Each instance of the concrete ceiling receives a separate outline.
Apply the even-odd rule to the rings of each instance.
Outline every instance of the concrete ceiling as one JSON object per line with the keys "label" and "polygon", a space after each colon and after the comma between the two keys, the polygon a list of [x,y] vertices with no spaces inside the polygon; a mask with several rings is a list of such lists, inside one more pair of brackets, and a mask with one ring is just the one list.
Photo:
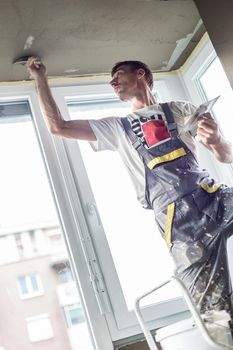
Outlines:
{"label": "concrete ceiling", "polygon": [[28,73],[23,66],[11,63],[18,57],[32,54],[39,55],[48,67],[49,76],[56,77],[108,74],[113,64],[118,61],[128,59],[135,59],[145,61],[153,71],[170,70],[178,68],[185,60],[203,34],[205,30],[193,1],[188,0],[62,0],[0,0],[0,41],[1,45],[0,66],[0,82],[25,80],[29,78]]}

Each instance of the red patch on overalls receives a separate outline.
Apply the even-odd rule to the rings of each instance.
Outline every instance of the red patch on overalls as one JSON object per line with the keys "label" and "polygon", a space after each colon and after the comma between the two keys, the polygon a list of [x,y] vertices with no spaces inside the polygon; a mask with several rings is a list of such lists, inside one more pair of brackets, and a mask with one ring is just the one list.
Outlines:
{"label": "red patch on overalls", "polygon": [[170,135],[164,121],[160,120],[152,120],[141,124],[141,127],[146,141],[149,148],[160,142],[166,139],[170,138]]}

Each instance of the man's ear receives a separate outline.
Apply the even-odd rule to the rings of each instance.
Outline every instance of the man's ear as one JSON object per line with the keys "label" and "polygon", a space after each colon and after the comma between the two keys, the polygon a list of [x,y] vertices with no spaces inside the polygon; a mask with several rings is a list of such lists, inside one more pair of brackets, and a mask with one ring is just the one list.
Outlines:
{"label": "man's ear", "polygon": [[145,70],[143,68],[139,68],[137,71],[137,75],[139,79],[143,79],[141,78],[145,77]]}

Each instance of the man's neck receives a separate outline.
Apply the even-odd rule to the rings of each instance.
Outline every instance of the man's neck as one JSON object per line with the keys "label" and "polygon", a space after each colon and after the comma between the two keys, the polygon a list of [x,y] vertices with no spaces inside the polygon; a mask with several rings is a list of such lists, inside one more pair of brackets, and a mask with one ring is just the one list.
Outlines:
{"label": "man's neck", "polygon": [[131,101],[132,103],[132,110],[135,111],[151,105],[153,105],[156,103],[156,99],[155,98],[152,94],[151,91],[145,91],[145,93],[139,95],[134,97]]}

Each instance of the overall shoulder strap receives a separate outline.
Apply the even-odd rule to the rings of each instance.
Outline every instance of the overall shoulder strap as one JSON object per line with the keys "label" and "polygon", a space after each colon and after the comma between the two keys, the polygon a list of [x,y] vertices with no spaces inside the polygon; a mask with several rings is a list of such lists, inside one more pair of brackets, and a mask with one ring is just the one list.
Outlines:
{"label": "overall shoulder strap", "polygon": [[137,150],[138,147],[140,146],[141,142],[137,136],[133,131],[131,127],[130,121],[129,121],[127,117],[123,117],[125,118],[121,118],[122,123],[125,130],[125,131],[129,137],[134,148]]}
{"label": "overall shoulder strap", "polygon": [[135,149],[144,160],[146,161],[148,157],[148,152],[146,148],[143,145],[141,141],[136,134],[132,130],[130,122],[127,117],[123,117],[125,118],[121,118],[122,123],[125,130],[125,131],[129,137],[132,144]]}
{"label": "overall shoulder strap", "polygon": [[[146,164],[148,156],[148,153],[144,146],[142,144],[140,140],[137,136],[132,130],[130,122],[127,117],[121,118],[121,120],[125,131],[127,135],[128,135],[133,146],[140,156],[144,163],[145,169],[147,169]],[[146,184],[145,197],[147,205],[145,208],[146,209],[153,209],[152,205],[150,201],[148,192],[147,187],[147,185]],[[148,172],[148,170],[144,170],[147,172]]]}
{"label": "overall shoulder strap", "polygon": [[167,126],[169,131],[172,133],[172,132],[177,130],[177,126],[174,120],[173,114],[168,104],[169,103],[160,103],[161,106],[165,115],[168,125]]}

